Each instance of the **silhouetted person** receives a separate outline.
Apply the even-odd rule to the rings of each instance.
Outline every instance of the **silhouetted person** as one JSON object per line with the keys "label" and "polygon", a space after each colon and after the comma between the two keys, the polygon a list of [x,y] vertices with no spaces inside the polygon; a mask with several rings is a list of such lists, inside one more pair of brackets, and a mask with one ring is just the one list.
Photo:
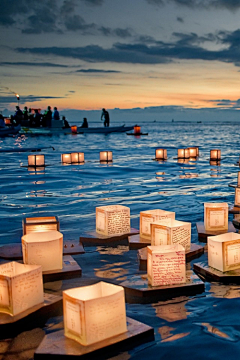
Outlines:
{"label": "silhouetted person", "polygon": [[104,107],[102,110],[101,120],[103,120],[104,117],[104,125],[105,127],[109,127],[110,119],[108,111],[104,110],[106,109]]}
{"label": "silhouetted person", "polygon": [[79,127],[84,128],[88,128],[88,123],[87,118],[83,118],[83,122],[81,126]]}
{"label": "silhouetted person", "polygon": [[38,109],[33,110],[35,111],[34,118],[33,117],[34,124],[36,127],[40,127],[41,115],[38,110]]}
{"label": "silhouetted person", "polygon": [[52,113],[51,108],[49,105],[44,115],[44,126],[51,127],[52,117]]}
{"label": "silhouetted person", "polygon": [[5,128],[5,123],[4,118],[2,114],[0,114],[0,128]]}
{"label": "silhouetted person", "polygon": [[64,128],[70,128],[70,126],[68,122],[69,121],[67,121],[65,116],[62,116],[62,119],[64,123]]}
{"label": "silhouetted person", "polygon": [[58,113],[57,107],[54,107],[54,111],[52,115],[52,118],[55,120],[60,120],[59,111]]}
{"label": "silhouetted person", "polygon": [[19,106],[16,106],[16,111],[13,117],[13,120],[14,118],[16,124],[18,125],[19,123],[20,125],[23,119],[23,113]]}

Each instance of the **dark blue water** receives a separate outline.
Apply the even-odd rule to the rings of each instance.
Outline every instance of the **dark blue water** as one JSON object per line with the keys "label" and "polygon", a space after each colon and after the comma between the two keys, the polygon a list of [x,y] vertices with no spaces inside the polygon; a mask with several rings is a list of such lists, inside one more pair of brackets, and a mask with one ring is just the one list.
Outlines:
{"label": "dark blue water", "polygon": [[[54,147],[42,151],[47,165],[43,170],[29,171],[27,167],[27,153],[0,153],[0,216],[1,220],[0,245],[21,241],[23,216],[38,216],[54,214],[60,218],[60,228],[65,240],[77,240],[83,232],[95,229],[95,206],[118,204],[130,207],[132,227],[139,227],[139,214],[141,210],[160,209],[174,211],[178,220],[188,221],[192,223],[192,242],[199,242],[195,223],[203,220],[203,202],[226,202],[231,206],[234,201],[234,188],[227,187],[229,183],[236,183],[239,169],[236,165],[240,154],[238,127],[236,123],[221,124],[211,123],[173,123],[153,123],[142,126],[143,132],[148,132],[148,136],[135,137],[124,134],[96,135],[67,135],[34,137],[22,136],[0,140],[0,149],[46,146]],[[183,297],[148,305],[126,304],[127,315],[153,327],[155,331],[155,342],[143,345],[121,355],[119,359],[187,359],[214,359],[221,358],[236,359],[240,351],[240,343],[239,286],[205,282],[206,289],[204,293],[195,297]],[[73,257],[82,266],[83,278],[58,283],[56,292],[71,287],[85,285],[88,281],[105,280],[119,284],[128,277],[139,273],[138,267],[137,252],[125,246],[116,248],[88,247],[85,254]],[[200,156],[198,160],[182,164],[177,161],[177,148],[199,146]],[[85,165],[63,165],[60,160],[62,152],[82,151],[85,155]],[[114,162],[110,165],[100,165],[98,152],[102,150],[112,150]],[[221,149],[222,159],[220,166],[209,165],[210,151],[213,147]],[[168,160],[163,163],[153,161],[157,147],[166,148],[168,153]],[[45,331],[49,332],[60,319],[54,319],[46,325]],[[204,254],[199,261],[206,259]]]}

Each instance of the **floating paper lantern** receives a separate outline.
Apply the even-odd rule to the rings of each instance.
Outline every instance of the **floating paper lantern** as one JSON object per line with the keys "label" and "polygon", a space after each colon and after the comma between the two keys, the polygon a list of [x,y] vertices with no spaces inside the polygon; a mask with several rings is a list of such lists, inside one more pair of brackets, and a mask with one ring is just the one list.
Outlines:
{"label": "floating paper lantern", "polygon": [[188,159],[190,157],[189,153],[189,149],[187,148],[185,149],[178,149],[178,159]]}
{"label": "floating paper lantern", "polygon": [[84,153],[82,152],[74,152],[76,153],[71,153],[71,163],[80,163],[84,162]]}
{"label": "floating paper lantern", "polygon": [[28,166],[38,167],[39,166],[45,166],[45,160],[44,155],[28,155]]}
{"label": "floating paper lantern", "polygon": [[167,150],[165,149],[159,149],[161,148],[155,150],[155,159],[158,160],[167,160]]}
{"label": "floating paper lantern", "polygon": [[93,285],[81,287],[63,291],[64,328],[65,335],[83,345],[87,346],[123,333],[127,331],[126,320],[126,315],[124,295],[124,289],[120,286],[109,284],[104,282],[100,282]]}
{"label": "floating paper lantern", "polygon": [[100,162],[112,162],[113,160],[112,155],[112,151],[101,151],[100,154]]}
{"label": "floating paper lantern", "polygon": [[6,125],[11,125],[12,124],[11,119],[12,118],[5,118],[4,121]]}
{"label": "floating paper lantern", "polygon": [[33,232],[29,234],[22,236],[22,244],[23,262],[26,264],[38,264],[42,266],[42,271],[57,270],[62,269],[63,245],[63,236],[60,232],[56,231],[48,231],[44,232]]}
{"label": "floating paper lantern", "polygon": [[210,150],[210,160],[213,161],[220,161],[221,159],[221,150],[217,149],[212,149],[214,150]]}
{"label": "floating paper lantern", "polygon": [[140,212],[140,236],[146,239],[151,240],[151,231],[150,224],[153,223],[157,221],[163,220],[167,218],[175,219],[175,212],[172,212],[159,209],[155,209],[157,210],[149,210]]}
{"label": "floating paper lantern", "polygon": [[137,125],[135,125],[134,128],[134,134],[140,134],[141,132],[141,127]]}
{"label": "floating paper lantern", "polygon": [[214,268],[223,272],[238,269],[240,268],[240,234],[231,232],[223,234],[208,237],[208,265]]}
{"label": "floating paper lantern", "polygon": [[23,223],[22,221],[23,227],[23,235],[25,235],[33,232],[52,231],[54,230],[59,231],[60,226],[59,222],[58,217],[54,216],[51,216],[47,217],[29,217],[23,218]]}
{"label": "floating paper lantern", "polygon": [[186,281],[186,271],[185,254],[185,250],[182,245],[177,244],[175,245],[151,246],[147,246],[147,269],[148,281],[151,286],[171,285],[185,283]]}
{"label": "floating paper lantern", "polygon": [[240,172],[238,172],[237,185],[239,188],[240,186]]}
{"label": "floating paper lantern", "polygon": [[43,289],[42,270],[40,265],[27,265],[21,264],[17,262],[8,262],[0,266],[0,312],[9,314],[13,316],[18,314],[31,308],[36,305],[43,303]]}
{"label": "floating paper lantern", "polygon": [[235,197],[234,206],[239,207],[240,207],[240,188],[236,187],[235,190]]}
{"label": "floating paper lantern", "polygon": [[73,134],[77,134],[77,130],[78,132],[77,127],[78,126],[74,125],[72,126],[71,127],[71,131]]}
{"label": "floating paper lantern", "polygon": [[191,147],[187,148],[189,149],[189,157],[192,158],[196,158],[198,155],[198,148],[196,147]]}
{"label": "floating paper lantern", "polygon": [[61,154],[61,162],[65,164],[71,164],[71,153],[64,153],[66,154]]}
{"label": "floating paper lantern", "polygon": [[151,223],[151,246],[166,245],[172,245],[179,244],[184,247],[186,251],[190,250],[191,244],[191,223],[171,219],[167,219]]}
{"label": "floating paper lantern", "polygon": [[96,207],[96,232],[108,236],[126,234],[130,232],[130,208],[120,205],[112,205],[108,206]]}
{"label": "floating paper lantern", "polygon": [[204,203],[204,222],[205,230],[210,231],[221,231],[228,230],[228,204],[226,203]]}

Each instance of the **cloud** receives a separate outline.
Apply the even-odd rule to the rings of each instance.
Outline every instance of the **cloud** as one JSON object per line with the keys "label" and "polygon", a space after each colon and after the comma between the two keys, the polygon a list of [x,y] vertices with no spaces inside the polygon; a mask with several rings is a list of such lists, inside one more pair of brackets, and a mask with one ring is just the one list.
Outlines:
{"label": "cloud", "polygon": [[176,4],[180,6],[183,6],[194,9],[209,9],[213,8],[218,9],[226,9],[230,11],[234,11],[239,9],[240,7],[240,0],[146,0],[149,4],[161,6],[166,5],[166,4],[171,2]]}
{"label": "cloud", "polygon": [[45,67],[59,67],[68,68],[68,66],[66,65],[57,64],[53,63],[43,62],[9,62],[0,62],[0,66],[25,66],[30,67],[28,66]]}
{"label": "cloud", "polygon": [[177,21],[181,23],[185,23],[184,22],[183,18],[179,17],[177,17]]}
{"label": "cloud", "polygon": [[109,70],[93,69],[80,69],[82,70],[78,70],[75,72],[82,73],[121,73],[121,71]]}
{"label": "cloud", "polygon": [[[28,95],[26,96],[20,96],[21,99],[21,103],[25,103],[40,102],[43,100],[50,99],[48,100],[55,99],[60,99],[65,97],[44,96],[40,96]],[[16,103],[16,97],[13,95],[9,95],[7,96],[0,96],[0,104],[9,104]]]}

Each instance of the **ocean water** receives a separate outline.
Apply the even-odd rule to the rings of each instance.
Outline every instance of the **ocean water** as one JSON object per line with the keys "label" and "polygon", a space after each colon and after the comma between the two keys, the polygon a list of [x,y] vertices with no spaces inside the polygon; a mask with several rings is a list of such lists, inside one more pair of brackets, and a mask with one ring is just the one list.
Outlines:
{"label": "ocean water", "polygon": [[[228,186],[231,182],[236,184],[239,167],[237,163],[240,155],[238,128],[236,123],[219,124],[208,122],[198,123],[193,121],[188,123],[178,122],[141,123],[142,130],[147,136],[128,136],[124,133],[104,135],[90,134],[86,135],[22,136],[0,139],[0,149],[19,149],[27,147],[50,147],[41,151],[45,156],[46,168],[31,172],[27,166],[28,152],[0,152],[0,216],[1,220],[0,245],[21,242],[23,216],[57,215],[60,220],[60,228],[65,240],[78,241],[80,235],[95,228],[95,207],[113,204],[130,206],[132,227],[139,228],[139,211],[154,209],[162,209],[176,212],[176,219],[191,222],[192,226],[192,243],[198,243],[196,222],[203,221],[203,202],[226,202],[231,206],[234,202],[234,189]],[[115,359],[183,359],[187,358],[200,359],[213,359],[221,358],[236,359],[240,350],[239,337],[240,339],[239,286],[205,282],[205,293],[191,297],[184,296],[152,304],[126,304],[127,315],[154,328],[155,340],[118,355]],[[101,280],[119,284],[137,274],[142,274],[138,266],[137,251],[129,250],[127,246],[113,247],[85,247],[86,254],[73,256],[82,268],[82,278],[45,285],[46,290],[60,293],[64,289],[84,285]],[[200,156],[198,160],[185,163],[178,163],[176,149],[199,145]],[[85,153],[85,163],[81,165],[61,165],[61,153],[80,151]],[[99,163],[99,154],[100,150],[112,150],[114,163],[105,165]],[[210,150],[216,148],[221,149],[222,159],[220,166],[211,165],[209,161]],[[3,354],[9,359],[24,350],[20,348],[14,353],[10,351],[14,339],[0,342],[4,346]],[[157,147],[167,149],[169,159],[165,162],[153,161]],[[43,330],[48,333],[54,330],[63,319],[51,318]],[[26,359],[32,358],[34,350],[39,343],[30,341],[28,352],[24,355]],[[205,254],[188,265],[207,259]]]}

